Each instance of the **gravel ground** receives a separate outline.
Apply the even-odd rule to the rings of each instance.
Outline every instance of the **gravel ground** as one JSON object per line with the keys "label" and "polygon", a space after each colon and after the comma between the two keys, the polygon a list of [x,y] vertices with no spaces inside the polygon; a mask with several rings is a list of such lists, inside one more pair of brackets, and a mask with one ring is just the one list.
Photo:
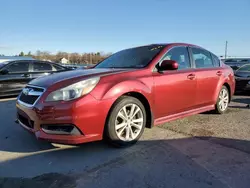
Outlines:
{"label": "gravel ground", "polygon": [[[226,113],[222,115],[213,114],[213,112],[204,113],[192,116],[178,120],[169,122],[160,126],[159,127],[192,136],[199,137],[202,139],[209,139],[214,142],[219,143],[250,153],[250,145],[241,145],[241,140],[250,141],[250,108],[246,106],[250,103],[250,96],[234,96],[232,102],[230,103],[230,107]],[[227,138],[227,140],[233,140],[233,144],[228,141],[225,143],[221,142],[219,138]],[[239,145],[238,143],[234,140],[239,140]]]}

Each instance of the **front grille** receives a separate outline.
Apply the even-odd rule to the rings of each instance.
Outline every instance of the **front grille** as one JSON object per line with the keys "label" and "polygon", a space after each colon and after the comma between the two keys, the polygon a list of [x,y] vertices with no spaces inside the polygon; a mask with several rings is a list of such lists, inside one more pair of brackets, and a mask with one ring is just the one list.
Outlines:
{"label": "front grille", "polygon": [[18,119],[21,123],[27,127],[32,128],[33,130],[34,126],[34,121],[30,121],[29,123],[29,120],[25,117],[19,114],[18,115]]}
{"label": "front grille", "polygon": [[29,96],[22,93],[20,96],[19,100],[27,104],[33,105],[38,98],[40,96]]}
{"label": "front grille", "polygon": [[18,100],[28,105],[32,105],[31,106],[35,104],[35,103],[42,94],[43,94],[44,90],[45,89],[33,86],[26,86],[21,93]]}

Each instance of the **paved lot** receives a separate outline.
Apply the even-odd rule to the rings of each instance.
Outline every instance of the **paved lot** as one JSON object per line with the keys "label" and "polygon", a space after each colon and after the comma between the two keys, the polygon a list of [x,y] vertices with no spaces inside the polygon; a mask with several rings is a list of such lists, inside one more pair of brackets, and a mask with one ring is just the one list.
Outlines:
{"label": "paved lot", "polygon": [[[245,108],[246,103],[250,103],[250,97],[244,96],[237,96],[232,104],[229,112],[222,116],[207,114],[196,115],[185,119],[166,124],[160,127],[145,131],[144,136],[138,144],[132,147],[124,149],[115,149],[101,142],[85,144],[78,146],[69,146],[53,144],[36,140],[33,135],[25,131],[13,122],[15,118],[15,100],[8,100],[0,103],[0,178],[0,187],[91,187],[186,187],[195,188],[216,187],[220,188],[227,187],[249,187],[250,181],[250,158],[249,154],[250,138],[250,121],[249,117],[250,109]],[[197,135],[199,139],[192,137]]]}
{"label": "paved lot", "polygon": [[[226,114],[222,115],[218,115],[211,113],[206,113],[188,117],[177,121],[172,121],[159,127],[177,132],[182,133],[193,136],[200,137],[203,139],[205,139],[231,147],[250,153],[250,142],[243,144],[241,142],[242,140],[246,141],[250,141],[250,107],[246,108],[247,104],[250,104],[250,96],[244,95],[246,96],[234,96],[233,102],[230,104],[230,108]],[[219,139],[221,138],[228,138],[226,139]]]}

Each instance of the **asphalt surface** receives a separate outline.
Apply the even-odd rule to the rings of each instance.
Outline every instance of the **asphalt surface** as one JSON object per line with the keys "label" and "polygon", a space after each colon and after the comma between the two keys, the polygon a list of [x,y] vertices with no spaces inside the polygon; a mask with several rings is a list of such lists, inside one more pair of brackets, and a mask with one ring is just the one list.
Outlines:
{"label": "asphalt surface", "polygon": [[249,115],[250,109],[246,109],[246,105],[249,101],[249,96],[236,96],[228,113],[221,116],[209,114],[203,114],[166,124],[160,127],[146,130],[141,140],[135,146],[123,149],[119,149],[111,147],[102,142],[89,143],[76,146],[70,146],[54,144],[36,140],[34,136],[24,130],[18,125],[14,123],[15,117],[15,100],[0,101],[0,187],[37,187],[65,188],[72,187],[173,187],[201,188],[210,187],[234,187],[240,188],[249,187],[250,181],[250,158],[248,150],[250,139],[250,126]]}

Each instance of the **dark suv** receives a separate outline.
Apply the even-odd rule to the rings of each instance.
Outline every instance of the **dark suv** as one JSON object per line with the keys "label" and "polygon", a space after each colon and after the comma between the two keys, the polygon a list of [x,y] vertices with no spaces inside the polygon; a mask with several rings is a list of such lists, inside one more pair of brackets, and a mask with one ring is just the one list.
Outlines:
{"label": "dark suv", "polygon": [[69,70],[71,70],[67,68],[55,63],[47,62],[49,61],[29,60],[17,60],[13,61],[9,61],[0,63],[0,97],[7,96],[14,96],[19,94],[21,90],[25,87],[27,83],[31,81],[32,79],[47,75],[52,73],[65,71]]}

